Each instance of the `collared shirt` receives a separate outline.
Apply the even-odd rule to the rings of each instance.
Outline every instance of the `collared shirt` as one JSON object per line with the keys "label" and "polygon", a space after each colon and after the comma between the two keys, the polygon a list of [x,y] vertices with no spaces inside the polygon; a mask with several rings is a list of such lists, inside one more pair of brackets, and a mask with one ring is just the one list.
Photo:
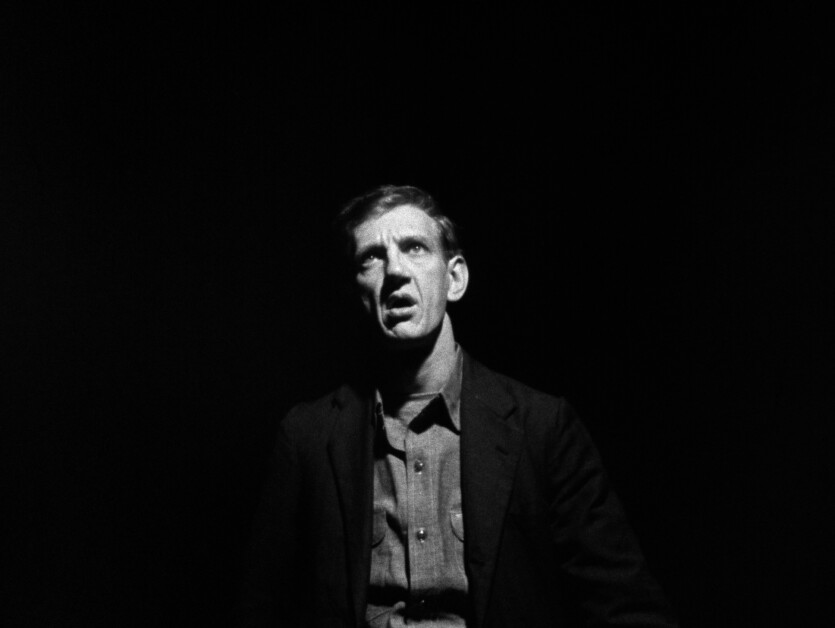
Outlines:
{"label": "collared shirt", "polygon": [[456,347],[456,362],[450,378],[439,393],[422,394],[387,401],[385,408],[378,392],[375,416],[378,437],[375,452],[374,483],[374,515],[372,537],[372,554],[366,620],[371,628],[411,626],[464,627],[467,590],[467,579],[464,568],[464,537],[460,482],[460,399],[463,355]]}

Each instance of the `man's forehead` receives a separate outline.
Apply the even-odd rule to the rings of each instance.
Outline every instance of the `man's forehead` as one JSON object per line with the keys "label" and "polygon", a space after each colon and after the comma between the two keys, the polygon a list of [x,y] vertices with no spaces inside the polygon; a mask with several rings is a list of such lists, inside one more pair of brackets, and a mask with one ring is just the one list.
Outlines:
{"label": "man's forehead", "polygon": [[354,228],[354,235],[357,245],[394,238],[396,239],[409,236],[422,236],[432,238],[440,238],[440,228],[436,221],[421,209],[413,205],[405,204],[370,216]]}

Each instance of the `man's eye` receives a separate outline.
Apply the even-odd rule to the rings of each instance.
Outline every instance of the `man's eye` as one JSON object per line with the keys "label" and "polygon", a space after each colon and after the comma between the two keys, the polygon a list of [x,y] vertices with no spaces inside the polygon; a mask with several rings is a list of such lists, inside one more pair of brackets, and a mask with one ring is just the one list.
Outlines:
{"label": "man's eye", "polygon": [[407,247],[407,251],[410,253],[420,253],[426,251],[426,247],[422,244],[417,242],[412,242]]}
{"label": "man's eye", "polygon": [[360,256],[359,261],[361,266],[367,266],[372,264],[381,258],[378,253],[371,251],[365,253]]}

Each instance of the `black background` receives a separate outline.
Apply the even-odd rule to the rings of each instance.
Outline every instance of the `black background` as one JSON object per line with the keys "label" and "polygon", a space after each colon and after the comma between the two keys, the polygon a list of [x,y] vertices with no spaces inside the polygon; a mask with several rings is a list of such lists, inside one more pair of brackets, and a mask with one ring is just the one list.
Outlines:
{"label": "black background", "polygon": [[470,292],[452,313],[458,339],[488,366],[571,400],[592,431],[654,570],[687,626],[811,625],[831,596],[831,533],[823,517],[832,498],[828,474],[833,306],[833,43],[828,21],[807,9],[767,4],[744,10],[669,7],[666,3],[564,10],[367,5],[326,11],[291,2],[254,10],[206,3],[195,9],[66,5],[34,6],[3,21],[0,112],[3,397],[3,625],[16,626],[227,626],[231,621],[240,562],[276,422],[294,402],[319,395],[340,380],[351,346],[324,232],[333,213],[346,199],[382,182],[426,187],[461,224],[471,272]]}

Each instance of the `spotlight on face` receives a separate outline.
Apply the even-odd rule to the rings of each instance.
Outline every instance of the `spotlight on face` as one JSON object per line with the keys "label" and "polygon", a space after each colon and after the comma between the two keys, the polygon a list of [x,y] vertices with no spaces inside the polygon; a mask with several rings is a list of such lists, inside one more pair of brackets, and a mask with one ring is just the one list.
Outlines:
{"label": "spotlight on face", "polygon": [[371,216],[353,229],[354,242],[355,282],[363,305],[375,330],[390,344],[405,346],[417,345],[430,339],[444,319],[447,303],[459,300],[465,292],[468,278],[466,263],[461,254],[447,258],[439,226],[435,220],[417,207],[406,204]]}

